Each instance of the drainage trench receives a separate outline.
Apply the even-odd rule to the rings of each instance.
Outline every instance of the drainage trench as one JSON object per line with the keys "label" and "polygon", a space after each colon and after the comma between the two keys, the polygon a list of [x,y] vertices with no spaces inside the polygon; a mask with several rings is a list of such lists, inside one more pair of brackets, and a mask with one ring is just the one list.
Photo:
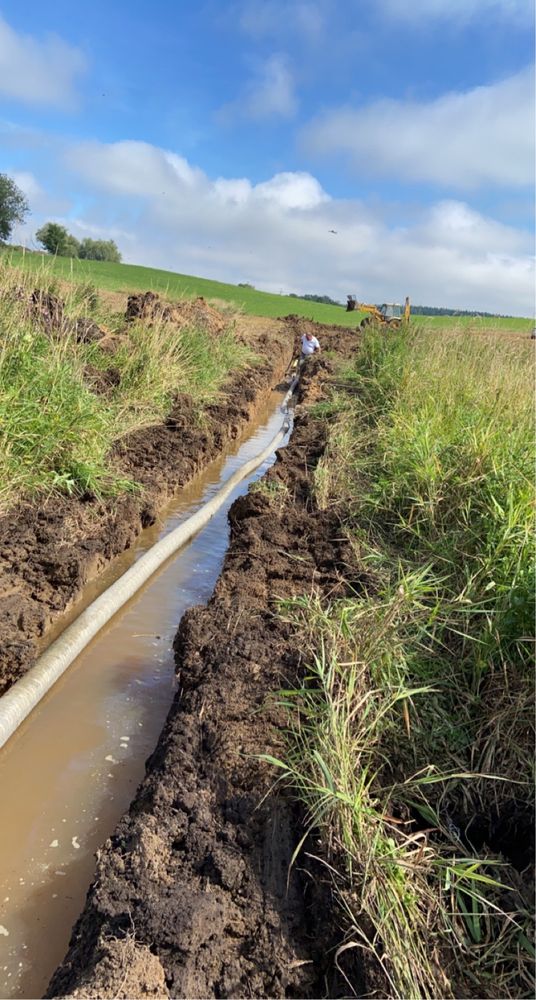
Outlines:
{"label": "drainage trench", "polygon": [[[274,454],[236,488],[210,522],[127,603],[71,665],[0,752],[0,798],[3,816],[0,837],[0,997],[42,997],[51,975],[66,952],[72,926],[80,912],[93,874],[95,851],[111,833],[130,802],[144,771],[144,763],[156,744],[175,691],[172,642],[181,616],[190,606],[208,601],[220,571],[228,542],[227,513],[232,502],[273,463]],[[236,469],[261,452],[283,425],[282,394],[274,392],[248,431],[249,435],[206,469],[161,516],[157,524],[143,532],[134,548],[120,557],[85,592],[61,623],[63,629],[149,548],[207,502]]]}

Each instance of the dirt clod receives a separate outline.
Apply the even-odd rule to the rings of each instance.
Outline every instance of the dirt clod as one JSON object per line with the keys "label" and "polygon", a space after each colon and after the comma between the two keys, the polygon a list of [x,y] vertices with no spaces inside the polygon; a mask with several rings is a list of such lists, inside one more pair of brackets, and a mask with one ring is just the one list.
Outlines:
{"label": "dirt clod", "polygon": [[99,938],[97,947],[98,961],[98,972],[96,976],[92,975],[93,970],[89,970],[88,983],[82,982],[71,994],[72,1000],[89,1000],[96,997],[114,1000],[127,1000],[131,997],[169,998],[169,992],[166,985],[164,971],[158,958],[145,945],[138,945],[132,937],[127,934],[123,939],[108,940],[104,937]]}
{"label": "dirt clod", "polygon": [[106,331],[101,328],[98,324],[89,318],[83,317],[78,317],[73,323],[73,331],[75,335],[77,343],[92,343],[100,341],[106,336]]}
{"label": "dirt clod", "polygon": [[60,298],[52,293],[40,289],[36,289],[31,293],[30,300],[30,307],[29,311],[32,318],[43,326],[48,333],[61,329],[64,321],[64,303]]}

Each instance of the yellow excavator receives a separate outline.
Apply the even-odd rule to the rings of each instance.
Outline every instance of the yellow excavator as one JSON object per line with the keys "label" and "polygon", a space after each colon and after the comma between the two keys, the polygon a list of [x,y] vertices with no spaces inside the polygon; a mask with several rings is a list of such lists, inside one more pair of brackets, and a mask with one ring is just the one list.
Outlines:
{"label": "yellow excavator", "polygon": [[379,306],[358,302],[355,295],[347,295],[347,302],[346,311],[365,311],[370,314],[361,321],[360,327],[364,327],[370,324],[375,324],[395,328],[400,327],[403,322],[408,324],[410,317],[411,310],[409,297],[406,297],[404,306],[395,303],[383,304]]}

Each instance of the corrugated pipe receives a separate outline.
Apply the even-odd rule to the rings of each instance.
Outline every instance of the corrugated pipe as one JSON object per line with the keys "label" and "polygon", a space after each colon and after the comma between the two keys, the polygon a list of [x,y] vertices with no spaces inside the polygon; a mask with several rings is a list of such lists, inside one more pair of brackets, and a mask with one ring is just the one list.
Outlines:
{"label": "corrugated pipe", "polygon": [[[4,745],[44,696],[91,640],[113,616],[167,560],[210,520],[238,484],[251,473],[280,445],[291,426],[287,417],[282,428],[262,452],[247,462],[232,475],[212,499],[164,538],[160,540],[84,611],[38,659],[34,665],[0,700],[0,748]],[[285,407],[295,388],[298,380],[294,379],[281,405]]]}

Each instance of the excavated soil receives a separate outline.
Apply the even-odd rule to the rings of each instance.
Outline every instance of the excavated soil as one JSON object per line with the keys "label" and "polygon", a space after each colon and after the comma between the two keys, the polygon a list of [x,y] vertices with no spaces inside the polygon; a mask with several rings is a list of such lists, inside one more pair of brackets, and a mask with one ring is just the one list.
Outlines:
{"label": "excavated soil", "polygon": [[226,327],[226,318],[213,307],[209,305],[203,297],[198,297],[194,299],[187,299],[174,303],[165,302],[159,295],[150,291],[143,293],[135,294],[128,297],[126,312],[127,321],[143,320],[146,325],[155,322],[170,322],[177,326],[182,327],[192,325],[204,328],[213,336],[222,333]]}
{"label": "excavated soil", "polygon": [[[115,449],[116,471],[143,485],[142,493],[102,502],[90,497],[80,499],[57,496],[42,504],[21,505],[0,519],[0,627],[3,639],[0,655],[0,695],[32,665],[51,624],[76,600],[85,584],[97,576],[116,555],[129,548],[143,528],[153,524],[158,510],[202,468],[220,453],[228,441],[235,440],[286,369],[291,357],[292,342],[284,323],[250,317],[241,319],[237,335],[252,346],[261,360],[257,367],[239,373],[230,381],[219,402],[207,406],[200,421],[190,397],[178,396],[165,423],[149,427],[122,440]],[[56,300],[37,303],[49,318],[60,307]]]}
{"label": "excavated soil", "polygon": [[[307,997],[348,995],[349,983],[332,978],[333,950],[341,941],[321,867],[311,858],[291,867],[290,862],[303,827],[298,808],[281,785],[274,790],[275,769],[258,755],[280,752],[284,719],[272,693],[299,683],[302,662],[299,635],[275,614],[277,600],[312,592],[339,597],[362,586],[361,570],[334,514],[315,508],[310,477],[325,447],[325,426],[299,407],[291,441],[267,476],[268,486],[236,501],[230,511],[231,543],[210,604],[192,609],[183,617],[175,642],[179,689],[157,747],[147,763],[146,776],[130,808],[98,856],[96,876],[83,913],[74,930],[68,955],[53,977],[46,996],[101,997]],[[300,393],[309,401],[317,398],[330,371],[330,362],[314,358],[306,364]],[[348,973],[359,996],[367,989],[366,974],[350,951],[340,957],[343,974]],[[323,346],[331,339],[323,328]]]}

